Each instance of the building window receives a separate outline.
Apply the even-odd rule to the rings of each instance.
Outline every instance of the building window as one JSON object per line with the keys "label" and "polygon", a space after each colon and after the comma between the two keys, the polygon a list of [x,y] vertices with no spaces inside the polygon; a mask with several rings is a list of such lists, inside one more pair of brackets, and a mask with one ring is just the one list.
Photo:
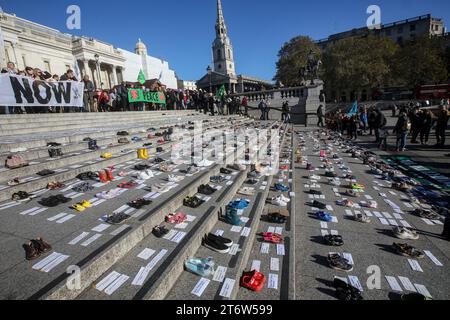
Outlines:
{"label": "building window", "polygon": [[222,69],[222,65],[220,63],[218,66],[219,71],[220,70]]}
{"label": "building window", "polygon": [[435,25],[435,31],[439,31],[439,25]]}
{"label": "building window", "polygon": [[411,25],[410,26],[410,31],[412,32],[416,30],[416,26],[417,25],[413,24]]}
{"label": "building window", "polygon": [[404,33],[403,32],[403,27],[399,26],[401,27],[398,27],[398,34]]}
{"label": "building window", "polygon": [[231,51],[232,50],[228,49],[228,56],[231,60]]}
{"label": "building window", "polygon": [[50,62],[48,60],[44,60],[44,67],[45,71],[46,71],[50,73],[52,73],[50,65]]}
{"label": "building window", "polygon": [[218,60],[222,60],[222,56],[221,51],[219,48],[217,51],[217,56]]}

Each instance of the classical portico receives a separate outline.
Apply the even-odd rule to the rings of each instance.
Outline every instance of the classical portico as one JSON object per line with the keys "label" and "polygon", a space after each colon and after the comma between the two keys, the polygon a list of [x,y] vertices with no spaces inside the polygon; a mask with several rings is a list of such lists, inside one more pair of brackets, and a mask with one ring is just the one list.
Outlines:
{"label": "classical portico", "polygon": [[96,88],[110,89],[119,84],[123,81],[123,75],[125,60],[122,53],[114,48],[113,46],[97,40],[85,38],[78,38],[73,41],[73,52],[78,64],[81,76],[88,75],[93,82]]}

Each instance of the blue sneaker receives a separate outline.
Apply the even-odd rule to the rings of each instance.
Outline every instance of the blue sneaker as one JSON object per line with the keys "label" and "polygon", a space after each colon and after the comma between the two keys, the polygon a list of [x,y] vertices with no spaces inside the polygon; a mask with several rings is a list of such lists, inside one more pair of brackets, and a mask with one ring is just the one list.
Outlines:
{"label": "blue sneaker", "polygon": [[203,259],[192,258],[185,262],[185,266],[186,270],[191,272],[199,276],[204,277],[208,277],[214,273],[214,268],[215,264],[213,258],[209,258]]}
{"label": "blue sneaker", "polygon": [[245,200],[237,200],[232,202],[227,206],[233,209],[240,210],[248,208],[249,204],[250,204],[249,201]]}
{"label": "blue sneaker", "polygon": [[276,185],[275,183],[275,188],[277,191],[288,192],[290,191],[290,188],[286,186],[282,185],[284,184],[277,183]]}
{"label": "blue sneaker", "polygon": [[322,211],[318,211],[320,212],[317,212],[317,217],[321,220],[327,222],[331,222],[333,219],[331,214],[327,212]]}

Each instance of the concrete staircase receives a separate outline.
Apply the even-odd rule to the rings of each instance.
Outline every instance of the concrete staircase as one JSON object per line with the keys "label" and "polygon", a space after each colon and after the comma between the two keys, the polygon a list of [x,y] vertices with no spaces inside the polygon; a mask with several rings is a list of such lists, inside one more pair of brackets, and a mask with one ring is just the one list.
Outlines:
{"label": "concrete staircase", "polygon": [[[31,166],[13,170],[0,168],[0,210],[2,221],[0,228],[0,238],[4,244],[1,252],[5,258],[0,263],[0,299],[94,299],[98,300],[117,299],[170,299],[183,292],[187,293],[182,299],[196,299],[190,293],[197,279],[183,270],[184,261],[190,257],[208,254],[201,245],[203,236],[207,233],[228,228],[219,218],[227,204],[238,197],[237,192],[246,180],[250,167],[241,172],[235,171],[201,207],[192,210],[183,206],[184,197],[196,194],[199,186],[208,183],[211,176],[218,175],[222,167],[234,163],[234,155],[246,153],[247,145],[237,140],[235,147],[227,151],[225,164],[208,167],[176,184],[170,192],[158,194],[148,189],[155,183],[167,182],[168,174],[158,172],[158,165],[148,161],[136,159],[136,150],[144,143],[152,143],[152,158],[170,159],[172,145],[178,141],[161,144],[155,138],[147,139],[148,128],[156,128],[155,134],[175,125],[191,126],[190,121],[203,121],[203,133],[218,129],[212,136],[219,139],[224,132],[239,128],[270,128],[274,123],[260,123],[244,117],[210,117],[190,112],[173,112],[102,114],[64,114],[32,116],[24,115],[0,116],[0,160],[4,160],[14,149],[25,148],[22,154]],[[272,182],[272,177],[265,177],[255,187],[257,192],[251,199],[247,226],[250,230],[247,235],[235,239],[241,250],[222,258],[229,264],[228,278],[237,279],[231,298],[239,297],[238,278],[250,261],[260,220]],[[129,190],[123,189],[118,197],[106,201],[96,198],[96,194],[116,188],[118,183],[132,180],[135,164],[150,164],[156,176],[148,181],[138,181],[139,187]],[[81,182],[75,177],[83,172],[100,170],[113,165],[116,179],[109,184],[95,183],[93,191],[82,193],[73,192],[72,188]],[[182,229],[173,228],[174,239],[158,239],[152,235],[152,228],[161,224],[168,213],[182,211],[193,219]],[[53,253],[64,255],[52,262],[50,253],[34,261],[25,261],[22,244],[41,236],[53,246]],[[39,202],[43,197],[60,194],[73,199],[70,203],[51,208],[43,207]],[[112,226],[100,220],[106,215],[121,212],[131,215],[131,219],[119,226]],[[126,282],[115,291],[99,288],[105,278],[117,276]],[[61,143],[64,156],[56,159],[49,159],[47,148],[49,142]],[[10,200],[12,194],[19,191],[32,193],[38,198],[26,203],[18,203]],[[117,144],[117,132],[124,130],[130,133],[128,139],[134,136],[142,138],[141,143]],[[136,211],[126,204],[143,196],[153,201],[152,205]],[[94,206],[81,213],[74,212],[69,206],[82,200],[90,200]],[[85,137],[97,139],[101,150],[89,152]],[[62,182],[67,186],[61,191],[45,190],[48,183],[54,181]],[[70,286],[73,270],[80,270],[80,286]],[[132,284],[135,277],[147,264],[146,275],[139,285]],[[137,257],[145,248],[156,251],[147,261]],[[35,174],[44,169],[51,169],[56,173],[42,178]],[[21,184],[11,187],[7,186],[8,181],[19,177]],[[105,160],[99,157],[106,152],[113,153],[113,158]],[[188,165],[179,165],[173,174],[186,169]],[[205,299],[221,298],[215,292]],[[163,147],[163,152],[155,153],[154,148]],[[120,171],[127,173],[126,177],[117,177]],[[290,141],[291,134],[286,135],[286,141]],[[260,153],[267,152],[262,147]]]}

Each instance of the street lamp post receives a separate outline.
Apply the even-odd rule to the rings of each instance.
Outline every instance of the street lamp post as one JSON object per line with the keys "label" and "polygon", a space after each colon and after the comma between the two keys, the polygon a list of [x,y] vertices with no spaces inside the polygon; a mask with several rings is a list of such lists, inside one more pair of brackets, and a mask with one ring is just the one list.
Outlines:
{"label": "street lamp post", "polygon": [[97,84],[100,88],[101,90],[102,88],[102,84],[100,72],[100,66],[99,64],[100,56],[97,54],[96,53],[94,57],[96,62],[97,76],[98,80]]}
{"label": "street lamp post", "polygon": [[212,93],[212,70],[210,66],[209,67],[208,65],[207,70],[209,77],[209,92]]}

